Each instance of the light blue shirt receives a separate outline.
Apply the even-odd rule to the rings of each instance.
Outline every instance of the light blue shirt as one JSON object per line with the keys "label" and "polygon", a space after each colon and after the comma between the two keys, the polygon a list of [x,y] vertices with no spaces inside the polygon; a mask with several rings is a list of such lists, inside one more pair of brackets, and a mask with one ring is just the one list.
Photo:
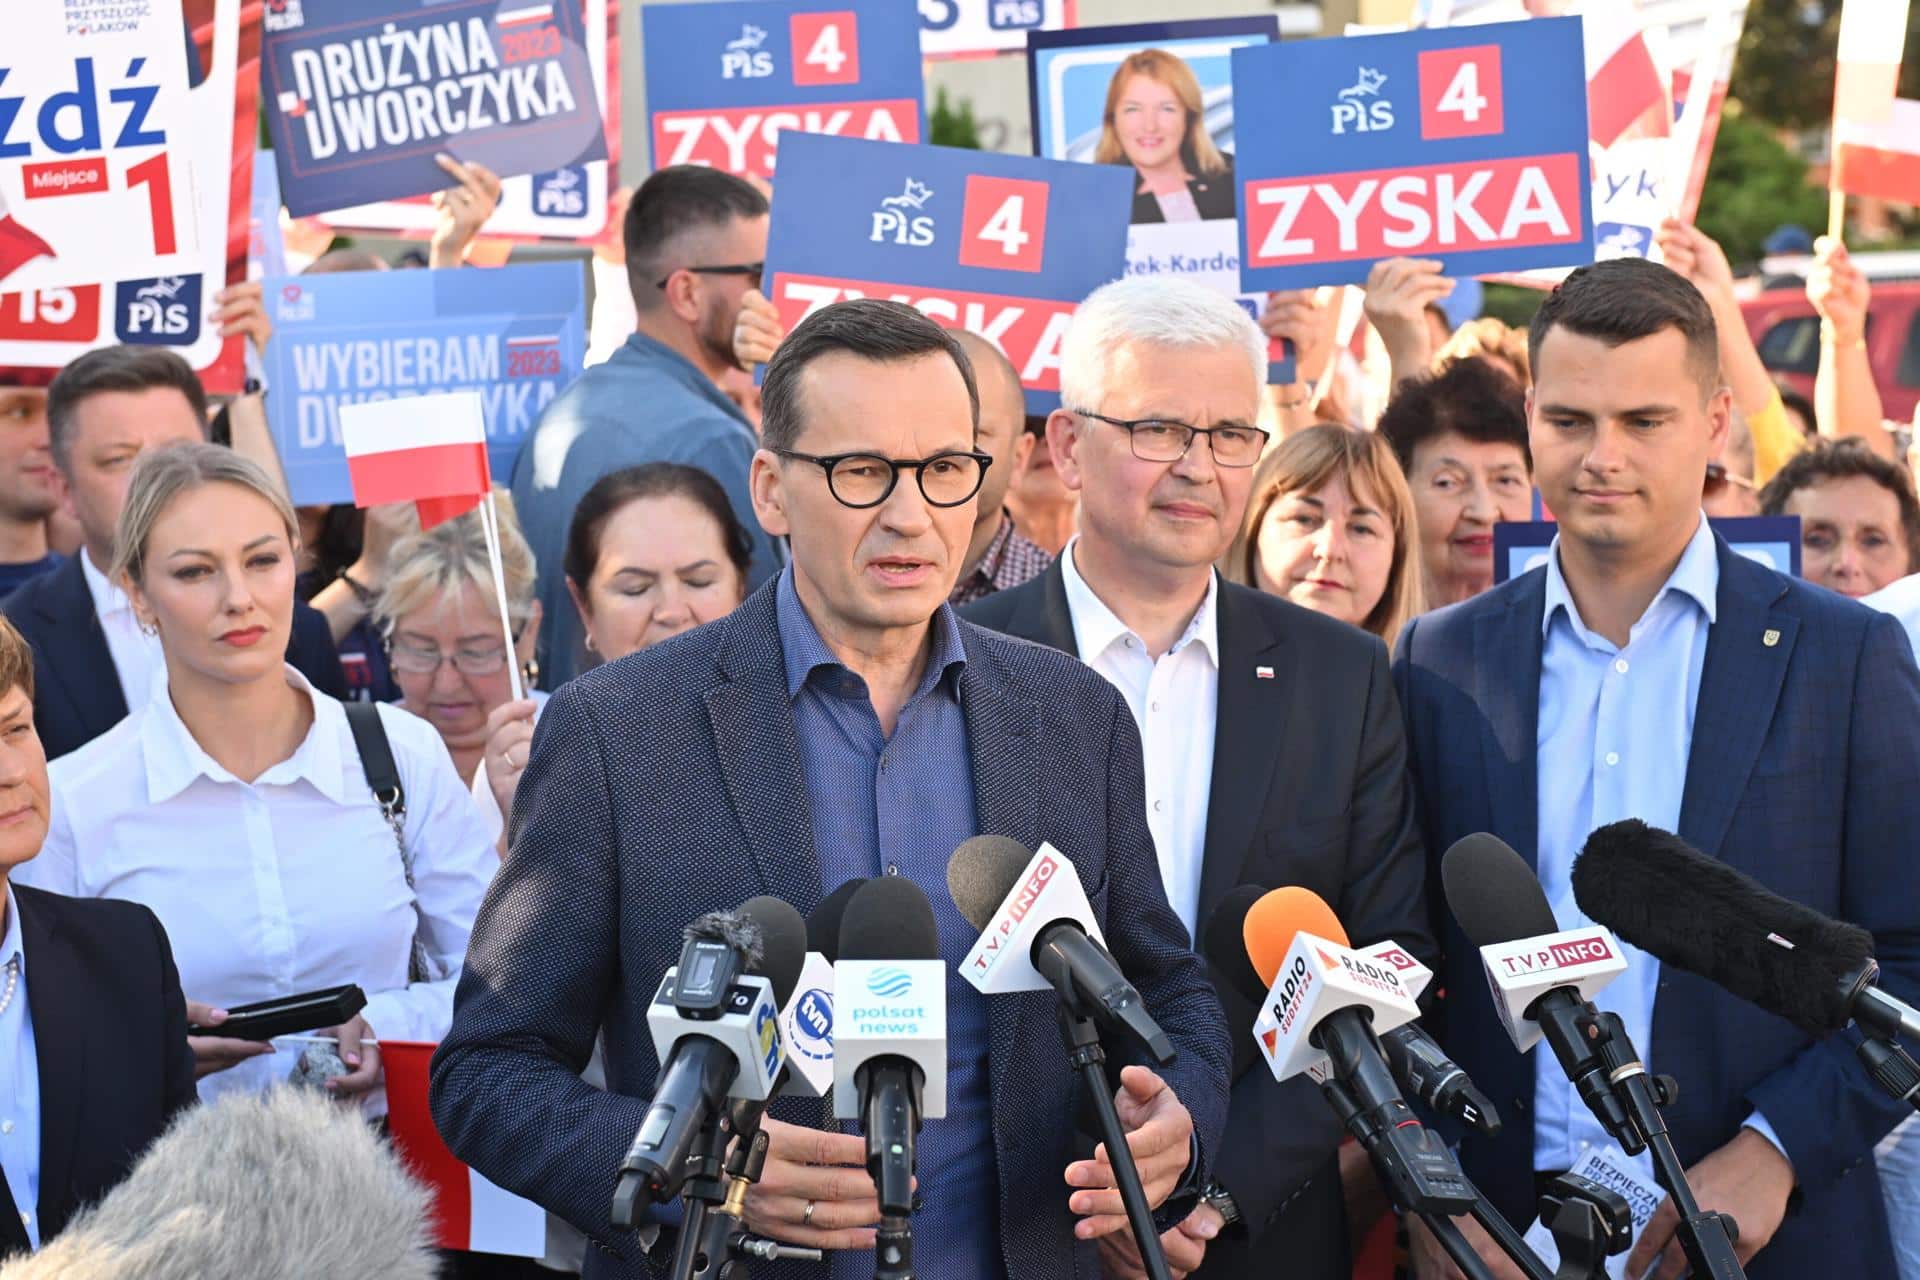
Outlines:
{"label": "light blue shirt", "polygon": [[20,974],[11,1000],[0,1014],[0,1166],[31,1245],[36,1251],[41,1245],[38,1205],[40,1170],[40,1090],[35,1039],[28,1001],[23,939],[16,899],[9,885],[6,894],[6,931],[0,942],[0,992],[5,990],[4,966],[17,958]]}
{"label": "light blue shirt", "polygon": [[[1620,648],[1584,624],[1561,570],[1557,537],[1547,566],[1537,734],[1538,875],[1561,930],[1593,925],[1575,903],[1570,881],[1574,861],[1594,828],[1631,817],[1668,831],[1678,830],[1707,642],[1716,615],[1719,574],[1716,543],[1704,515],[1673,572]],[[1535,1053],[1535,1169],[1564,1171],[1612,1140],[1566,1078],[1556,1057],[1543,1047]],[[1653,1013],[1660,975],[1659,959],[1621,941],[1628,968],[1597,995],[1595,1006],[1617,1014],[1649,1071],[1658,1070],[1651,1057]],[[1765,1120],[1755,1113],[1747,1123],[1780,1146]],[[1630,1162],[1651,1183],[1651,1157],[1644,1153]]]}

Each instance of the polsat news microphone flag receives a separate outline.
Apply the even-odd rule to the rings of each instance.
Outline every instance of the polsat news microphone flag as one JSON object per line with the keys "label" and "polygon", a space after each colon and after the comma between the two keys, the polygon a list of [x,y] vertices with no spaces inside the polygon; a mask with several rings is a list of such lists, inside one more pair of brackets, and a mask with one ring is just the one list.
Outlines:
{"label": "polsat news microphone flag", "polygon": [[1842,10],[1836,75],[1832,156],[1829,185],[1837,198],[1849,194],[1920,205],[1920,101],[1896,96],[1909,10],[1908,0],[1849,0]]}

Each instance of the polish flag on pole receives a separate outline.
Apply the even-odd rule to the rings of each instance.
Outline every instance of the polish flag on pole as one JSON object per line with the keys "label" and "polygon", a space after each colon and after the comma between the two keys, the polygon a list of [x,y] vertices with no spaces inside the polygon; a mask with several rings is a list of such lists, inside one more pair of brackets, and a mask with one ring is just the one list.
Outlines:
{"label": "polish flag on pole", "polygon": [[4,196],[0,194],[0,279],[4,279],[26,263],[38,257],[55,257],[55,252],[41,237],[21,224],[11,215]]}
{"label": "polish flag on pole", "polygon": [[1834,114],[1837,127],[1842,120],[1862,124],[1884,124],[1889,120],[1895,101],[1908,20],[1909,0],[1846,0],[1842,8],[1838,41]]}
{"label": "polish flag on pole", "polygon": [[1668,137],[1673,127],[1668,78],[1661,70],[1635,5],[1617,2],[1582,10],[1591,142],[1603,148],[1613,145],[1631,126],[1645,120],[1645,137]]}
{"label": "polish flag on pole", "polygon": [[537,1204],[506,1192],[455,1158],[437,1132],[428,1108],[428,1066],[436,1045],[383,1039],[380,1043],[389,1109],[389,1126],[394,1146],[411,1175],[433,1194],[432,1218],[436,1245],[445,1249],[539,1258],[546,1252],[546,1214]]}
{"label": "polish flag on pole", "polygon": [[340,409],[341,436],[356,504],[361,508],[398,502],[415,502],[424,529],[475,509],[491,489],[482,398],[477,392],[465,391],[344,405]]}
{"label": "polish flag on pole", "polygon": [[1920,100],[1895,98],[1887,121],[1875,125],[1845,118],[1836,119],[1830,183],[1834,191],[1920,206]]}

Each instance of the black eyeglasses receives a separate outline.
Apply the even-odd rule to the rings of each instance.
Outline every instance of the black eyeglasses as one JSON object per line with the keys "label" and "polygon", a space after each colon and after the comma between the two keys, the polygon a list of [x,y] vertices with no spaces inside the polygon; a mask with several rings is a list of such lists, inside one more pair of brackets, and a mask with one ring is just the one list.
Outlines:
{"label": "black eyeglasses", "polygon": [[1270,436],[1267,431],[1253,426],[1229,424],[1208,428],[1197,427],[1176,421],[1159,419],[1122,420],[1075,408],[1075,413],[1128,431],[1133,456],[1144,461],[1173,463],[1185,455],[1197,435],[1207,437],[1214,461],[1220,466],[1236,468],[1250,467],[1258,462]]}
{"label": "black eyeglasses", "polygon": [[893,491],[902,470],[913,469],[922,495],[931,506],[946,508],[962,505],[976,496],[993,458],[985,453],[956,451],[939,453],[921,460],[896,460],[865,452],[823,456],[784,449],[773,449],[778,456],[818,464],[825,472],[830,492],[842,505],[856,509],[872,508],[886,501]]}
{"label": "black eyeglasses", "polygon": [[[745,276],[752,288],[759,289],[762,285],[764,270],[764,261],[750,263],[706,265],[677,268],[695,274]],[[655,287],[661,289],[665,288],[673,272],[655,282]]]}

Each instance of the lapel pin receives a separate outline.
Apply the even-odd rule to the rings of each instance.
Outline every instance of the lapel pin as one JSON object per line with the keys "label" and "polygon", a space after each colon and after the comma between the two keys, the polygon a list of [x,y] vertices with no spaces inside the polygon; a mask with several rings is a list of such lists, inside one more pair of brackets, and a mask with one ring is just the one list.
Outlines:
{"label": "lapel pin", "polygon": [[1267,680],[1271,680],[1275,678],[1274,668],[1270,666],[1256,666],[1255,675],[1257,679]]}
{"label": "lapel pin", "polygon": [[1780,631],[1776,629],[1769,629],[1764,632],[1762,640],[1763,646],[1771,648],[1777,646],[1780,639]]}

